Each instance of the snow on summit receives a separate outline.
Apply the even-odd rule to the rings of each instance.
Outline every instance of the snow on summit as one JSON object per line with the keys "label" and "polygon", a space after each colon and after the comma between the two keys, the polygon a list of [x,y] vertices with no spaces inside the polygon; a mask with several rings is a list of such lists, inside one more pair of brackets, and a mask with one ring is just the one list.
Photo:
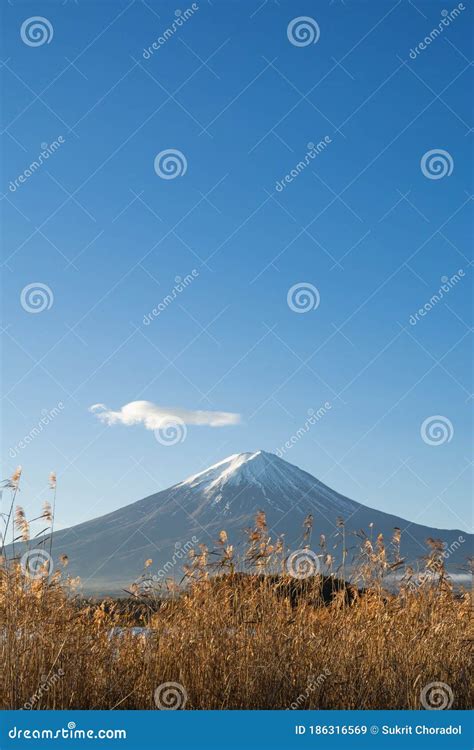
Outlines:
{"label": "snow on summit", "polygon": [[267,481],[271,478],[271,471],[275,471],[273,461],[278,459],[272,455],[260,450],[253,453],[246,453],[234,454],[185,480],[179,486],[202,487],[206,484],[209,491],[228,483],[237,485],[247,482],[251,484],[262,480]]}
{"label": "snow on summit", "polygon": [[305,514],[310,510],[320,509],[328,505],[339,513],[352,512],[357,508],[358,504],[339,495],[327,487],[309,474],[275,455],[261,450],[234,454],[185,480],[174,487],[189,492],[188,501],[192,503],[193,495],[199,496],[199,513],[204,512],[209,508],[209,502],[214,506],[219,505],[227,515],[231,510],[250,514],[255,512],[255,504],[259,499],[262,509],[269,506],[283,513],[291,510],[296,513]]}

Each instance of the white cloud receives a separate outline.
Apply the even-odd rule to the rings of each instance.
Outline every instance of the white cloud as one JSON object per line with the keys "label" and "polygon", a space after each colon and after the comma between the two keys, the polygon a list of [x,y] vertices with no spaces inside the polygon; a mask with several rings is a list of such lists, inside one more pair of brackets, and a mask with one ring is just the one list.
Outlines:
{"label": "white cloud", "polygon": [[134,401],[122,406],[118,411],[111,410],[104,404],[94,404],[88,410],[93,413],[103,422],[109,425],[120,424],[129,426],[143,423],[146,429],[153,430],[159,429],[171,421],[180,421],[188,425],[193,425],[217,427],[240,424],[240,414],[216,411],[189,410],[181,408],[160,406],[148,401]]}

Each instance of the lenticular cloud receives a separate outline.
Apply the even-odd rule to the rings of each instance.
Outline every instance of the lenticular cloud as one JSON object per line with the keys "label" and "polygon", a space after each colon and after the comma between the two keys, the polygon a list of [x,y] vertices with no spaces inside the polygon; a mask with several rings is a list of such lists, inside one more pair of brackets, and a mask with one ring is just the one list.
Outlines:
{"label": "lenticular cloud", "polygon": [[103,403],[92,405],[88,410],[93,413],[103,422],[108,425],[121,424],[128,426],[142,424],[149,430],[159,429],[167,422],[179,420],[188,425],[219,427],[233,425],[240,423],[240,415],[235,413],[215,411],[189,410],[177,407],[170,407],[160,406],[149,401],[133,401],[116,410],[111,410]]}

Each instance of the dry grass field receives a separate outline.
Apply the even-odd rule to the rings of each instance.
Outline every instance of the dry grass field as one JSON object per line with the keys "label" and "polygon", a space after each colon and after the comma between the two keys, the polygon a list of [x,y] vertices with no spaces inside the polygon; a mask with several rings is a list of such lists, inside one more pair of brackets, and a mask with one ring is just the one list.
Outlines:
{"label": "dry grass field", "polygon": [[[439,544],[432,540],[424,565],[428,575],[405,571],[396,594],[386,592],[385,576],[404,567],[396,552],[399,535],[397,531],[391,544],[391,562],[382,538],[363,540],[356,583],[350,591],[342,586],[329,597],[321,585],[335,579],[299,570],[299,578],[288,574],[268,575],[277,565],[283,572],[288,559],[280,542],[273,543],[267,533],[264,516],[260,513],[250,534],[244,563],[254,575],[237,574],[232,548],[222,531],[213,554],[205,547],[190,555],[183,589],[162,591],[147,576],[152,562],[147,560],[141,579],[132,586],[128,600],[95,602],[81,600],[77,581],[67,578],[67,559],[55,561],[56,571],[49,576],[47,568],[31,577],[18,560],[2,558],[0,570],[0,709],[151,709],[162,708],[215,709],[418,709],[428,701],[461,709],[470,708],[469,652],[471,600],[470,593],[454,590],[444,568]],[[27,543],[28,530],[20,508],[15,521],[23,540]],[[443,683],[443,688],[431,688],[432,683]]]}

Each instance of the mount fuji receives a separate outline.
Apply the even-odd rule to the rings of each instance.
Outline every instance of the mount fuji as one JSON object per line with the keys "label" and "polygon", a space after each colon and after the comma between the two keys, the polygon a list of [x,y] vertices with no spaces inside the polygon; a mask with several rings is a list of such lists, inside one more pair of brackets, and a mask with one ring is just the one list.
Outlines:
{"label": "mount fuji", "polygon": [[293,550],[303,546],[303,523],[308,513],[314,517],[312,549],[318,551],[320,533],[325,535],[329,553],[335,545],[338,519],[344,519],[349,560],[358,546],[358,541],[352,533],[362,529],[370,535],[369,525],[373,523],[373,535],[383,533],[387,545],[396,526],[401,529],[401,556],[411,563],[425,555],[427,538],[442,539],[450,551],[446,564],[453,573],[459,570],[472,550],[472,536],[460,530],[441,530],[412,523],[399,517],[370,508],[339,494],[311,475],[273,454],[258,452],[235,454],[171,487],[106,515],[53,534],[53,559],[64,553],[69,557],[68,573],[80,577],[84,592],[90,594],[118,594],[139,576],[147,559],[153,559],[148,573],[158,575],[158,579],[171,578],[180,581],[189,548],[204,544],[211,550],[215,547],[219,532],[224,529],[238,554],[245,544],[245,528],[253,527],[256,513],[260,510],[265,511],[269,532],[273,539],[284,533],[285,546]]}

